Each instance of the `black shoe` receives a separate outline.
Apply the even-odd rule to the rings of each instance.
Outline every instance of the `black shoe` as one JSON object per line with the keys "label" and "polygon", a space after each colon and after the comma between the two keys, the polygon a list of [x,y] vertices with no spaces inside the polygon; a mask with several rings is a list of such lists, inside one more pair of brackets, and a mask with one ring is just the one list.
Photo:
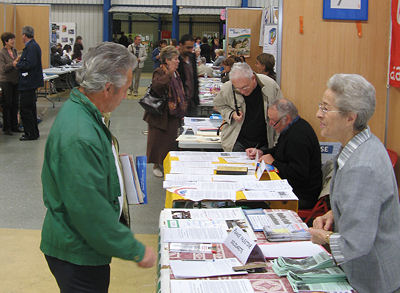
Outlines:
{"label": "black shoe", "polygon": [[20,129],[13,129],[10,131],[18,133],[23,133],[24,131]]}
{"label": "black shoe", "polygon": [[21,141],[36,140],[38,139],[38,137],[34,138],[36,137],[30,137],[26,135],[22,135],[19,140]]}
{"label": "black shoe", "polygon": [[13,135],[13,133],[9,130],[5,131],[3,131],[5,135]]}

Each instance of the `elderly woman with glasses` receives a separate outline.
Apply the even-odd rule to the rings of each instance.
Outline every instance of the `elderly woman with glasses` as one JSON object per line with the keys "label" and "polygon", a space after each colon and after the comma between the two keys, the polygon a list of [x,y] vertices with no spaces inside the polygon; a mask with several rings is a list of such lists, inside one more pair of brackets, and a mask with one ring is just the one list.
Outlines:
{"label": "elderly woman with glasses", "polygon": [[396,180],[387,151],[378,138],[372,134],[367,124],[375,109],[375,88],[366,80],[357,74],[336,74],[329,80],[317,113],[317,117],[320,121],[321,135],[341,142],[342,149],[334,163],[334,175],[331,187],[330,201],[332,210],[320,217],[316,218],[310,231],[313,243],[322,244],[329,244],[334,260],[342,267],[351,285],[359,292],[399,292],[400,286],[400,208]]}

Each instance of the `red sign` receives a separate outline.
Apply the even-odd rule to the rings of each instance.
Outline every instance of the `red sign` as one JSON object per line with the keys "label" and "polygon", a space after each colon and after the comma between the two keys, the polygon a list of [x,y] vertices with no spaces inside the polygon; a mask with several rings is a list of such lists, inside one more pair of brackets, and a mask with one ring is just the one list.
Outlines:
{"label": "red sign", "polygon": [[171,31],[161,31],[161,39],[171,39],[171,33],[172,35]]}
{"label": "red sign", "polygon": [[399,0],[392,0],[392,10],[391,8],[392,26],[391,47],[390,54],[391,54],[390,58],[389,85],[396,87],[400,87],[400,5]]}

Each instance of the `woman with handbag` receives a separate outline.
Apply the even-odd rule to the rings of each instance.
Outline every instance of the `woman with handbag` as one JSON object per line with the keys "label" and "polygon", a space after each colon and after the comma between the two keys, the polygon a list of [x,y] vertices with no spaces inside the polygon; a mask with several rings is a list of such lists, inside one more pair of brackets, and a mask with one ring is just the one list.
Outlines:
{"label": "woman with handbag", "polygon": [[162,164],[164,159],[168,152],[177,148],[176,140],[181,120],[184,116],[187,108],[187,102],[185,98],[183,85],[177,70],[179,63],[179,52],[174,46],[167,46],[161,50],[160,56],[161,66],[155,69],[153,73],[151,89],[154,95],[160,97],[167,96],[167,101],[161,114],[152,113],[145,111],[143,120],[148,123],[147,158],[149,163],[153,163],[153,174],[157,177],[163,177],[163,171]]}

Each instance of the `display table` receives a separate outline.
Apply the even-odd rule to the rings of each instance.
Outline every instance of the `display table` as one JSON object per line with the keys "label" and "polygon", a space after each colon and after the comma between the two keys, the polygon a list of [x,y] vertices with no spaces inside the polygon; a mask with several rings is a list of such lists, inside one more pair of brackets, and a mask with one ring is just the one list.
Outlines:
{"label": "display table", "polygon": [[[175,279],[175,278],[170,267],[170,260],[206,260],[230,258],[234,257],[231,251],[223,244],[214,244],[214,254],[207,253],[171,252],[169,249],[169,243],[163,243],[159,242],[159,249],[158,281],[157,292],[162,293],[171,293],[170,281]],[[267,271],[264,273],[253,273],[245,275],[214,277],[207,278],[207,280],[221,280],[242,279],[246,279],[250,280],[251,285],[255,293],[276,292],[276,293],[285,292],[293,292],[293,291],[286,277],[280,277],[274,273],[271,267],[271,263],[267,261]],[[165,221],[168,213],[172,211],[167,209],[160,212],[160,231],[166,225]],[[255,232],[258,244],[264,243],[268,242],[262,232]],[[185,210],[183,209],[173,209],[176,210]]]}
{"label": "display table", "polygon": [[[268,200],[266,201],[262,201],[263,204],[269,208],[276,209],[288,209],[297,212],[298,208],[298,200]],[[175,193],[167,190],[166,191],[165,208],[172,208],[185,203],[190,202],[191,201],[182,196],[178,192],[179,188],[177,188]],[[171,161],[177,161],[180,159],[177,157],[173,157],[169,153],[164,160],[164,174],[169,174],[171,170]],[[264,172],[260,180],[279,180],[281,179],[277,173],[273,171],[269,172]],[[236,203],[240,205],[247,203],[253,203],[255,202],[247,200],[242,190],[236,193]],[[220,157],[218,159],[220,164],[226,164],[227,162],[224,158]]]}

